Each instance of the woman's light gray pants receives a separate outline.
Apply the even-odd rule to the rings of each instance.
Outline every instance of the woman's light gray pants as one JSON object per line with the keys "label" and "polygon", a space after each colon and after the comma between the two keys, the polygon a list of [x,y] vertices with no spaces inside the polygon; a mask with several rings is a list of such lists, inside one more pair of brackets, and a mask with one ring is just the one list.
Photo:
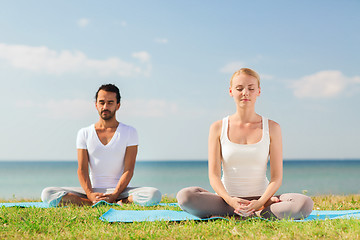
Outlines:
{"label": "woman's light gray pants", "polygon": [[[201,218],[205,218],[213,216],[235,216],[234,209],[224,201],[221,197],[202,188],[198,187],[187,187],[178,192],[177,199],[180,207],[185,211]],[[308,217],[312,211],[313,207],[313,202],[311,198],[302,194],[294,193],[288,193],[279,195],[280,202],[274,203],[262,210],[260,216],[267,219],[300,219]],[[244,197],[244,199],[251,200],[260,198],[258,195],[253,197]]]}

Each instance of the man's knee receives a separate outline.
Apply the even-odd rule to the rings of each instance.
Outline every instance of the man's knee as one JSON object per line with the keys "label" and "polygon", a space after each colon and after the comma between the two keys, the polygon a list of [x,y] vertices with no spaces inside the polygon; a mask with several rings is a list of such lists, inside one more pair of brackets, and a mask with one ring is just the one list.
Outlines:
{"label": "man's knee", "polygon": [[144,187],[142,188],[138,190],[140,191],[136,191],[132,194],[134,203],[145,206],[149,206],[158,204],[161,200],[162,196],[161,192],[157,189],[152,187]]}
{"label": "man's knee", "polygon": [[49,200],[51,195],[54,193],[53,187],[47,187],[43,189],[41,195],[41,200],[44,202],[48,203]]}
{"label": "man's knee", "polygon": [[56,207],[59,203],[64,195],[66,195],[66,193],[63,189],[56,187],[48,187],[44,189],[43,188],[41,195],[41,200],[44,202],[49,204],[49,206]]}
{"label": "man's knee", "polygon": [[156,188],[150,187],[148,188],[149,194],[149,198],[154,204],[158,204],[161,200],[162,196],[161,192]]}

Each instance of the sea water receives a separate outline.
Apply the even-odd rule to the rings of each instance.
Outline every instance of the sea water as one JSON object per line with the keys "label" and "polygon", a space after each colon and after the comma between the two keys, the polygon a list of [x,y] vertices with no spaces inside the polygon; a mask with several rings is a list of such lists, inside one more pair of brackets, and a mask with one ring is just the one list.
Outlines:
{"label": "sea water", "polygon": [[[278,193],[292,192],[305,193],[311,196],[325,194],[360,194],[360,160],[289,160],[284,162],[284,172],[283,183]],[[0,161],[0,199],[24,198],[39,199],[42,189],[48,186],[80,186],[77,176],[77,162],[62,161],[34,162],[25,161],[21,162],[17,161],[8,162]],[[208,169],[206,161],[137,161],[134,176],[131,182],[131,186],[150,186],[158,188],[162,193],[174,197],[179,190],[185,187],[192,186],[199,186],[211,191],[213,191],[209,183],[208,176]],[[270,180],[270,172],[268,167],[268,177]]]}

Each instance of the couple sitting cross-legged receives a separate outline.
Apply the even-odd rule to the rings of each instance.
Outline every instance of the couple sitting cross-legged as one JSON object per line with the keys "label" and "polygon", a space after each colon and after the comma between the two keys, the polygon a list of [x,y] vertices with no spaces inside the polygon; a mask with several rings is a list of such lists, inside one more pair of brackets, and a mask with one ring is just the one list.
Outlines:
{"label": "couple sitting cross-legged", "polygon": [[[236,113],[232,115],[214,123],[210,128],[209,141],[209,176],[210,182],[216,194],[198,187],[191,187],[183,189],[176,195],[180,206],[183,210],[201,218],[216,216],[226,216],[239,215],[243,217],[257,216],[280,219],[287,218],[297,219],[306,217],[311,213],[313,205],[311,198],[300,194],[291,193],[274,196],[282,181],[282,147],[280,126],[275,122],[267,119],[255,113],[255,102],[260,93],[260,82],[258,74],[251,69],[243,68],[233,74],[230,83],[230,94],[234,99],[236,106]],[[42,193],[42,200],[51,206],[64,205],[69,203],[81,205],[91,205],[102,200],[112,203],[129,203],[133,202],[144,206],[158,204],[161,200],[161,194],[158,189],[150,187],[128,187],[134,171],[138,142],[136,129],[118,122],[115,115],[120,106],[120,94],[116,85],[108,84],[100,87],[96,94],[96,107],[101,119],[96,123],[79,131],[77,138],[78,160],[78,175],[81,187],[49,187],[44,189]],[[270,159],[271,176],[270,183],[266,177],[266,168],[269,155]]]}

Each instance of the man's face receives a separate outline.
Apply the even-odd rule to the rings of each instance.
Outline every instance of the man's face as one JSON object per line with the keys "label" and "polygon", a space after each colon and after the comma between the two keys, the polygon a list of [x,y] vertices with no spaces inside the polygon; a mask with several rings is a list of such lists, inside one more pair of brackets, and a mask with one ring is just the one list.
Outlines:
{"label": "man's face", "polygon": [[116,93],[104,91],[105,90],[100,90],[98,93],[98,97],[95,105],[98,111],[100,117],[104,120],[109,120],[115,117],[116,112],[120,107],[120,103],[117,103],[116,94]]}

